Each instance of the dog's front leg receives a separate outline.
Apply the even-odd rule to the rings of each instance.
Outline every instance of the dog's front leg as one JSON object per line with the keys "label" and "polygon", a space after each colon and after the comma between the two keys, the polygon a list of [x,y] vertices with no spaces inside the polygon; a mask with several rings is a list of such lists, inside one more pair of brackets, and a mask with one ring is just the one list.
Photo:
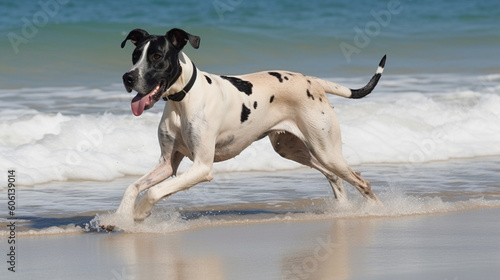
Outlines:
{"label": "dog's front leg", "polygon": [[115,214],[121,215],[132,216],[135,202],[139,193],[164,180],[172,175],[172,169],[169,163],[162,161],[155,168],[127,187],[121,202]]}
{"label": "dog's front leg", "polygon": [[181,161],[184,156],[180,153],[176,152],[168,159],[161,158],[160,161],[156,167],[148,173],[133,183],[134,184],[129,185],[125,192],[119,207],[116,212],[116,214],[131,217],[133,216],[135,202],[139,194],[143,191],[153,186],[175,174],[177,168]]}
{"label": "dog's front leg", "polygon": [[143,220],[149,216],[152,208],[156,202],[163,198],[182,190],[187,189],[199,183],[213,180],[212,172],[213,158],[214,152],[210,153],[206,153],[202,156],[207,160],[199,160],[195,159],[193,166],[182,174],[161,183],[149,189],[144,196],[140,199],[135,208],[134,215],[134,219],[137,221]]}

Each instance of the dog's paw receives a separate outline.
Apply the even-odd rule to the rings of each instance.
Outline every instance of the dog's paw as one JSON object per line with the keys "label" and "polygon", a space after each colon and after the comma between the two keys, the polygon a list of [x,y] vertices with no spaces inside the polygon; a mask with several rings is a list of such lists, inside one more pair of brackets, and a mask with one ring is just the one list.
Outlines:
{"label": "dog's paw", "polygon": [[105,232],[109,232],[114,231],[115,227],[114,225],[99,225],[99,229],[100,227],[101,229],[107,231]]}
{"label": "dog's paw", "polygon": [[135,224],[132,215],[128,215],[116,213],[109,213],[107,214],[103,214],[99,215],[96,224],[97,230],[102,230],[107,232],[116,231],[127,231],[132,228],[133,228]]}

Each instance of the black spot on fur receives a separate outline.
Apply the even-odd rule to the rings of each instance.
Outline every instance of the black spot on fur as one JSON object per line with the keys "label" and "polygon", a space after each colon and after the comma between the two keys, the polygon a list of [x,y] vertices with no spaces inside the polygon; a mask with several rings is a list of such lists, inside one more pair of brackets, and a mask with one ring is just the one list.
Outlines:
{"label": "black spot on fur", "polygon": [[311,84],[311,81],[309,80],[307,80],[308,84]]}
{"label": "black spot on fur", "polygon": [[314,96],[310,93],[309,89],[307,89],[307,94],[308,98],[310,98],[314,101],[315,100]]}
{"label": "black spot on fur", "polygon": [[255,101],[253,105],[254,109],[257,109],[257,101]]}
{"label": "black spot on fur", "polygon": [[247,81],[245,81],[235,77],[222,76],[220,77],[227,80],[241,92],[242,92],[249,96],[250,95],[252,94],[252,90],[253,84]]}
{"label": "black spot on fur", "polygon": [[242,104],[242,109],[240,119],[241,123],[246,122],[244,121],[248,120],[249,115],[251,112],[251,111],[247,106],[246,108],[245,104]]}
{"label": "black spot on fur", "polygon": [[283,81],[283,80],[280,73],[276,72],[269,72],[267,73],[277,78],[281,84]]}
{"label": "black spot on fur", "polygon": [[205,77],[208,83],[211,84],[212,84],[212,80],[207,76],[205,74]]}
{"label": "black spot on fur", "polygon": [[289,79],[286,75],[284,78],[285,80],[289,80]]}
{"label": "black spot on fur", "polygon": [[319,98],[320,102],[322,102],[322,98],[321,97]]}
{"label": "black spot on fur", "polygon": [[274,100],[274,95],[270,97],[270,102],[271,104]]}

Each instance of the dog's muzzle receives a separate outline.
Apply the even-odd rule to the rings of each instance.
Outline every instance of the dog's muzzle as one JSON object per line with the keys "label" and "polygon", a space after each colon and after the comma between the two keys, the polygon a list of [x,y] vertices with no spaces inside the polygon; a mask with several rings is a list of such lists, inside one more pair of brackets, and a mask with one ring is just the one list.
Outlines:
{"label": "dog's muzzle", "polygon": [[166,89],[167,83],[165,79],[161,79],[155,87],[149,93],[143,94],[138,92],[136,96],[132,99],[131,106],[132,111],[135,116],[140,116],[144,110],[150,109],[158,101],[159,101],[163,93]]}
{"label": "dog's muzzle", "polygon": [[132,92],[132,90],[137,80],[137,76],[132,72],[127,72],[122,76],[123,82],[127,92]]}

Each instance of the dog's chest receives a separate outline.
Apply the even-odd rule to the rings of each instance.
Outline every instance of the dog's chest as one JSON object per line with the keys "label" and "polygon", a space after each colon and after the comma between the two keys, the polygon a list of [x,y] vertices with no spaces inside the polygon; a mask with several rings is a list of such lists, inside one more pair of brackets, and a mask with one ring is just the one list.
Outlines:
{"label": "dog's chest", "polygon": [[214,159],[215,162],[223,161],[234,157],[241,153],[245,148],[254,141],[249,141],[249,139],[243,139],[233,134],[228,135],[220,136],[217,139],[215,146]]}

